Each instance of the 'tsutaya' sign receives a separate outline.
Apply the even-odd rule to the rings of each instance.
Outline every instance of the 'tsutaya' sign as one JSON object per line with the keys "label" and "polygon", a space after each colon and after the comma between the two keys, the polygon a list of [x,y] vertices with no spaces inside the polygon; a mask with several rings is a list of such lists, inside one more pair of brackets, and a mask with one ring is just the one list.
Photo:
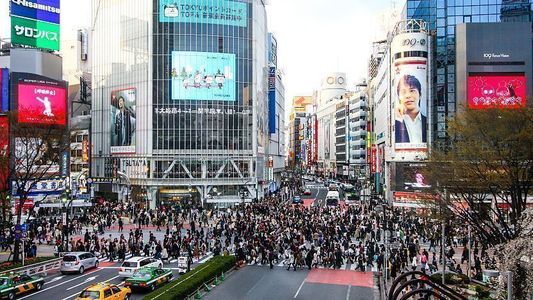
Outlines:
{"label": "'tsutaya' sign", "polygon": [[180,22],[198,23],[235,26],[243,27],[247,27],[247,6],[244,2],[221,0],[159,0],[159,22]]}

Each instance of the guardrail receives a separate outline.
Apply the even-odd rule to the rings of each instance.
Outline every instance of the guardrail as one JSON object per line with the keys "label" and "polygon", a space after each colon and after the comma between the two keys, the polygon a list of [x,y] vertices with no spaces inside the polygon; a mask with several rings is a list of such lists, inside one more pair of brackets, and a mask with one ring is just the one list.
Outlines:
{"label": "guardrail", "polygon": [[29,276],[44,274],[42,275],[47,276],[48,272],[54,270],[59,269],[61,265],[62,258],[55,259],[51,259],[46,261],[33,264],[13,269],[7,270],[2,274],[14,272],[15,273],[24,274],[31,275]]}

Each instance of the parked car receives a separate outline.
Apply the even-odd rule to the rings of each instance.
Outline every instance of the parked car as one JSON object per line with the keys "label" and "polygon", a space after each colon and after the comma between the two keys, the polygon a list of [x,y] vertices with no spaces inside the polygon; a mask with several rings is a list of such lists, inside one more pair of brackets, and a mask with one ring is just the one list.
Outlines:
{"label": "parked car", "polygon": [[131,277],[139,268],[144,267],[155,267],[161,269],[163,266],[163,262],[158,259],[147,257],[133,257],[125,261],[124,261],[119,269],[119,276],[124,277]]}
{"label": "parked car", "polygon": [[62,274],[71,273],[76,273],[83,274],[85,270],[92,268],[97,268],[99,264],[98,258],[93,254],[89,252],[72,252],[64,255],[61,264],[60,271]]}
{"label": "parked car", "polygon": [[170,281],[173,276],[172,270],[168,269],[162,269],[151,267],[143,267],[134,272],[132,276],[125,281],[125,286],[134,289],[146,289],[155,290],[159,286]]}

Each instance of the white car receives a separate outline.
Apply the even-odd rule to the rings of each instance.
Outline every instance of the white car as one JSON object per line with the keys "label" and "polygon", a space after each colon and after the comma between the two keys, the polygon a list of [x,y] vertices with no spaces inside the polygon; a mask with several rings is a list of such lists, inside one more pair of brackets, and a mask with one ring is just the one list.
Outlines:
{"label": "white car", "polygon": [[125,261],[124,261],[119,269],[119,276],[124,277],[131,277],[135,271],[142,267],[150,267],[163,268],[163,263],[161,260],[149,257],[133,257]]}

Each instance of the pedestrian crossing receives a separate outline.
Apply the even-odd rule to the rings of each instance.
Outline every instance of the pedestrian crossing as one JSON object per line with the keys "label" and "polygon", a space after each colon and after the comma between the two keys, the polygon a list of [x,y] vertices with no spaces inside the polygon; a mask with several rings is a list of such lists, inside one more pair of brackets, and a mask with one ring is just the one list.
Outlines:
{"label": "pedestrian crossing", "polygon": [[[335,270],[356,271],[362,271],[359,269],[357,269],[357,264],[354,264],[349,263],[345,264],[343,264],[340,268]],[[249,266],[267,267],[271,266],[267,263],[268,264],[261,264],[260,261],[256,262],[257,261],[253,261],[247,264]],[[278,262],[274,263],[274,267],[282,267],[287,268],[288,264],[287,260],[283,260]],[[376,266],[368,267],[370,266],[365,266],[365,271],[368,272],[377,272],[377,268]],[[313,267],[313,269],[329,269],[333,270],[335,268],[331,267],[327,267],[320,265],[316,267]],[[307,265],[302,268],[307,269]],[[298,267],[297,270],[299,269]]]}
{"label": "pedestrian crossing", "polygon": [[[193,264],[200,264],[204,263],[213,257],[215,255],[211,252],[207,252],[206,255],[198,258],[194,257],[193,260]],[[110,262],[110,258],[105,255],[101,254],[97,255],[99,262]],[[178,262],[178,259],[172,259],[163,262],[169,262],[167,263],[173,264]],[[125,256],[126,261],[134,256],[130,253]],[[114,262],[118,262],[118,260],[115,256]]]}
{"label": "pedestrian crossing", "polygon": [[315,189],[326,189],[326,187],[322,184],[308,184],[310,185],[306,185],[305,184],[306,188]]}

